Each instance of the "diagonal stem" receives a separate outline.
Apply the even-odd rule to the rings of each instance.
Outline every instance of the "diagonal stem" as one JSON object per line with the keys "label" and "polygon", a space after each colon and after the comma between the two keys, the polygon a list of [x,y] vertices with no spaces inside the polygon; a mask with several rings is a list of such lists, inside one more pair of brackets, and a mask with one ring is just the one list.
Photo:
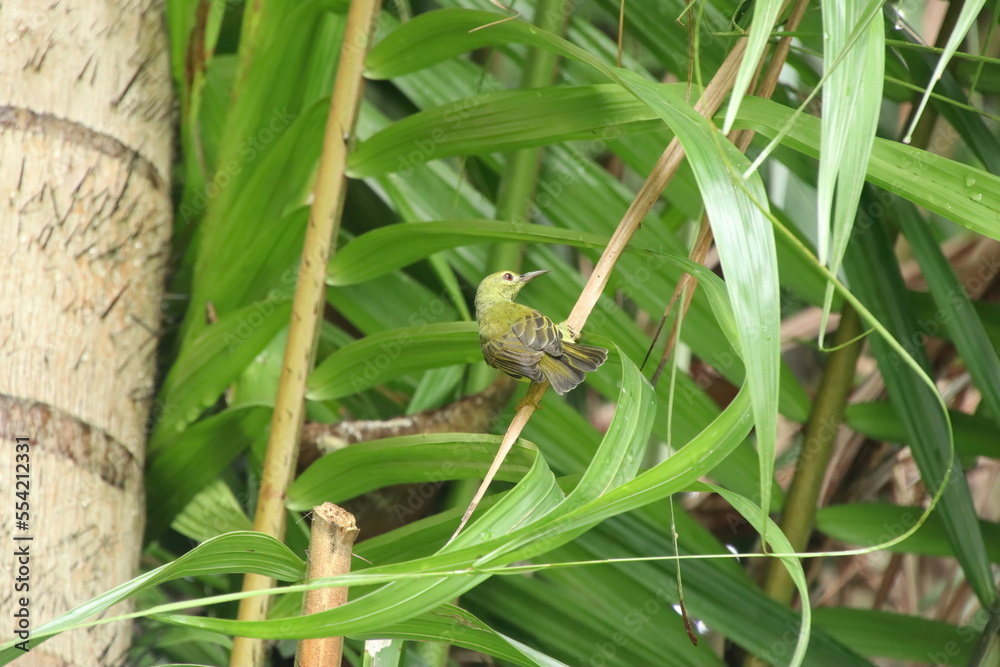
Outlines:
{"label": "diagonal stem", "polygon": [[[607,284],[614,267],[625,248],[645,217],[676,173],[684,157],[684,151],[678,139],[674,138],[663,153],[626,212],[594,269],[567,321],[572,331],[580,332]],[[731,89],[746,45],[746,38],[738,41],[705,89],[694,108],[704,116],[712,118]]]}
{"label": "diagonal stem", "polygon": [[[805,14],[810,0],[798,0],[792,9],[785,25],[785,34],[781,38],[768,65],[767,71],[756,92],[757,97],[770,98],[775,90],[779,75],[787,59],[793,36]],[[674,322],[659,364],[651,379],[651,383],[655,386],[676,344],[677,321],[685,316],[693,299],[698,280],[685,272],[680,278],[660,323],[660,329],[668,317],[679,295],[687,289],[680,313]],[[698,236],[689,256],[692,261],[703,264],[712,243],[713,235],[707,215],[702,220]],[[753,130],[732,130],[727,138],[734,143],[740,151],[745,153],[751,142],[754,134]],[[651,351],[659,335],[659,328],[650,346]]]}
{"label": "diagonal stem", "polygon": [[[684,157],[684,152],[679,141],[675,137],[663,153],[626,212],[589,278],[566,323],[572,332],[581,332],[606,285],[617,261],[645,217],[675,174]],[[468,521],[484,494],[507,453],[517,439],[549,387],[549,383],[533,383],[506,432],[497,455],[492,465],[449,543],[457,536]],[[738,41],[697,102],[695,109],[705,117],[713,117],[732,87],[746,44],[744,37]]]}

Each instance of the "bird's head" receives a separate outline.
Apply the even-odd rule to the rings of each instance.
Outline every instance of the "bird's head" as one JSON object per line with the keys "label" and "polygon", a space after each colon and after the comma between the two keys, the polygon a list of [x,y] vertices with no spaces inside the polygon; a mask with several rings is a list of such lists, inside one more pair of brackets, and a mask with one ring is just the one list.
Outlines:
{"label": "bird's head", "polygon": [[501,271],[490,275],[483,279],[477,290],[476,299],[477,304],[484,303],[493,303],[498,301],[513,300],[525,284],[537,277],[548,272],[548,269],[520,274],[513,271]]}

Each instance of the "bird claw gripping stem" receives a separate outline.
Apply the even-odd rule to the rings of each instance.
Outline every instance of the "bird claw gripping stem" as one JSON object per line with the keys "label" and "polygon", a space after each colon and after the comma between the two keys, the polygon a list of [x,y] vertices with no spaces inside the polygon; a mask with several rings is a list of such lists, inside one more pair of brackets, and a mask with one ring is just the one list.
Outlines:
{"label": "bird claw gripping stem", "polygon": [[523,408],[527,406],[531,406],[536,410],[541,410],[542,408],[540,401],[533,400],[530,396],[525,396],[519,400],[516,406],[516,410],[519,411]]}

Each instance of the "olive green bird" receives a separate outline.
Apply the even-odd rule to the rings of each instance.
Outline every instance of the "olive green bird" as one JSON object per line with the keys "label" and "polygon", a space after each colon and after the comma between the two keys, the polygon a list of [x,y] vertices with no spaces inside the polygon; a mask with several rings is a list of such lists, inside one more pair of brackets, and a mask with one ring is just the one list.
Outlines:
{"label": "olive green bird", "polygon": [[534,309],[515,303],[514,299],[526,283],[549,271],[543,270],[521,274],[511,271],[503,271],[487,276],[478,286],[475,303],[482,352],[489,365],[516,379],[540,382],[547,380],[558,394],[565,394],[581,383],[587,372],[594,371],[607,360],[607,350],[603,348],[576,344],[567,325],[557,325],[548,317]]}

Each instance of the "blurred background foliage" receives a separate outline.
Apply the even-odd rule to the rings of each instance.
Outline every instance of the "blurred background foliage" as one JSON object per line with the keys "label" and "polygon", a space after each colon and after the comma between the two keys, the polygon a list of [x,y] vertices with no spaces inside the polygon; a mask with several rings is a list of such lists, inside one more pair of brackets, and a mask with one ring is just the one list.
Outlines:
{"label": "blurred background foliage", "polygon": [[[693,148],[623,255],[586,328],[586,339],[612,347],[612,361],[566,398],[549,393],[493,486],[504,511],[470,525],[471,539],[507,554],[490,565],[590,561],[589,565],[499,576],[460,577],[444,591],[419,578],[404,584],[418,604],[392,606],[392,586],[351,588],[351,600],[378,593],[366,623],[330,620],[330,631],[347,632],[349,664],[361,664],[364,637],[407,638],[398,665],[560,664],[595,666],[791,664],[805,605],[813,614],[805,665],[1000,664],[988,638],[996,632],[1000,448],[1000,288],[1000,148],[996,122],[1000,56],[996,8],[980,2],[774,2],[629,0],[624,4],[621,65],[635,77],[615,82],[592,64],[527,39],[516,21],[468,34],[467,28],[506,16],[484,0],[388,1],[379,17],[346,198],[314,374],[310,379],[301,474],[289,496],[288,567],[305,555],[307,528],[300,511],[325,500],[347,504],[359,517],[356,571],[426,572],[461,514],[510,420],[518,396],[480,360],[471,299],[481,276],[501,268],[552,270],[523,293],[521,301],[564,319],[636,192],[677,128],[635,91],[692,104],[748,30],[767,64],[794,8],[805,8],[773,94],[732,105],[733,127],[757,131],[745,154],[756,160],[770,218],[764,241],[710,251],[704,263],[725,279],[736,313],[736,343],[703,279],[680,328],[679,342],[653,391],[639,373],[650,378],[666,345],[652,336],[684,269],[668,257],[687,257],[705,210],[730,215],[738,238],[749,215],[733,199],[705,200],[721,153]],[[345,26],[346,0],[166,1],[178,105],[174,260],[157,417],[149,445],[146,570],[174,562],[201,542],[250,526],[326,116]],[[774,449],[772,515],[804,536],[809,552],[877,546],[911,529],[955,462],[947,489],[923,527],[900,544],[858,555],[799,560],[809,600],[778,585],[767,558],[603,561],[673,555],[672,529],[681,555],[759,552],[757,521],[710,488],[690,486],[700,477],[760,503],[760,425],[748,436],[751,411],[744,368],[772,361],[748,336],[739,301],[772,291],[781,297],[761,316],[774,321],[782,352],[767,438]],[[132,664],[227,664],[232,628],[207,621],[234,618],[235,602],[195,608],[203,624],[140,619]],[[609,0],[536,0],[513,5],[522,20],[544,27],[608,68],[617,62],[620,4]],[[223,549],[217,559],[137,591],[140,608],[238,591],[247,565]],[[817,252],[914,362],[912,366],[872,328],[839,293],[832,294],[829,328],[852,332],[817,345],[827,287]],[[557,507],[554,480],[572,494],[551,520],[572,524],[546,541],[530,540],[514,529],[540,508]],[[957,48],[907,144],[900,143],[951,35]],[[614,505],[610,494],[647,468],[662,475],[657,491]],[[692,645],[678,611],[677,564],[698,642]],[[294,640],[271,643],[268,665],[290,664]],[[787,488],[798,474],[812,490],[815,516]],[[277,600],[272,616],[296,615],[298,596]],[[762,75],[752,60],[744,88],[753,92]],[[822,439],[832,440],[832,455],[814,455]],[[724,127],[725,105],[712,122]]]}

